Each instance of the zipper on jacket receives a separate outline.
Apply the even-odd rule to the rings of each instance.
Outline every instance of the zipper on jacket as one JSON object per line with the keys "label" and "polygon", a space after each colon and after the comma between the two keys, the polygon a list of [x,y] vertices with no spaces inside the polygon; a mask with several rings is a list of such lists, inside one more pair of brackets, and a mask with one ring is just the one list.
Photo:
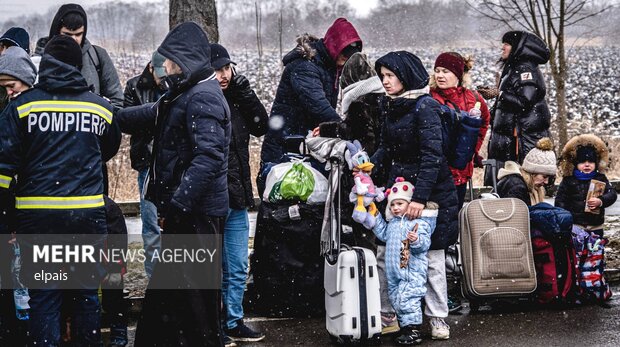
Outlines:
{"label": "zipper on jacket", "polygon": [[[242,165],[243,165],[239,151],[238,143],[236,141],[236,136],[232,128],[232,123],[231,126],[231,140],[234,145],[235,150],[235,154],[237,158],[239,165],[239,173],[240,175],[239,180],[244,192],[243,201],[244,199],[244,205],[248,205],[247,198],[248,194],[246,184],[245,186],[244,180],[245,182],[244,177],[241,177],[243,172],[242,173],[243,170]],[[245,206],[243,207],[247,207],[249,206]],[[230,145],[229,148],[230,150]]]}

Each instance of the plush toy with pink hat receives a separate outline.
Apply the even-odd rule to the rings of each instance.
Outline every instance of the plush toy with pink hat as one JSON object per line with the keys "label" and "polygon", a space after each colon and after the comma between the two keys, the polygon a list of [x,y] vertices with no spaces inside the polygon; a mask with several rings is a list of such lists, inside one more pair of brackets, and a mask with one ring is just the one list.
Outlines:
{"label": "plush toy with pink hat", "polygon": [[361,224],[369,230],[373,228],[376,222],[377,209],[374,201],[381,202],[384,198],[383,188],[377,188],[372,180],[370,174],[374,165],[370,161],[368,154],[364,151],[359,141],[355,140],[353,143],[347,142],[347,147],[348,151],[344,154],[350,170],[355,170],[354,179],[355,184],[350,193],[350,201],[356,203],[352,216],[353,220]]}

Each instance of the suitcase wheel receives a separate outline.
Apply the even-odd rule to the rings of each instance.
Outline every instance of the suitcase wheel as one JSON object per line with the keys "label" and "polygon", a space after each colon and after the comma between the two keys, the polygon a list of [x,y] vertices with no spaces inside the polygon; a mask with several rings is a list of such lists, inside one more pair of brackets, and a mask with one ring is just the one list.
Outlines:
{"label": "suitcase wheel", "polygon": [[475,314],[478,313],[481,305],[482,304],[478,301],[474,300],[470,300],[469,303],[470,308],[470,312],[471,314]]}

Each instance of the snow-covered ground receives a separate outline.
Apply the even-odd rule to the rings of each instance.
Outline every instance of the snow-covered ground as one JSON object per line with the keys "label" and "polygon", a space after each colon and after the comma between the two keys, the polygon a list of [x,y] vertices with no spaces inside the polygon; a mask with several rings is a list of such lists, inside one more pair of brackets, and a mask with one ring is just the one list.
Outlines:
{"label": "snow-covered ground", "polygon": [[[569,66],[568,79],[566,83],[569,118],[569,128],[572,133],[580,133],[586,131],[592,131],[602,135],[620,136],[620,63],[619,65],[620,47],[582,47],[569,50],[567,54]],[[237,71],[248,77],[264,105],[269,110],[273,101],[282,70],[279,52],[266,50],[261,60],[254,50],[230,51],[232,60],[237,61]],[[462,55],[472,55],[475,60],[472,76],[474,86],[495,84],[496,75],[500,70],[497,60],[499,56],[499,49],[476,49],[458,49]],[[150,58],[148,54],[121,53],[112,55],[123,83],[129,78],[140,73]],[[436,49],[422,48],[410,48],[409,50],[420,57],[430,72],[436,57],[441,51]],[[548,74],[548,102],[554,115],[556,110],[555,94],[552,77]],[[369,51],[369,56],[373,61],[388,52],[384,51]],[[543,71],[550,71],[550,64],[542,67]]]}

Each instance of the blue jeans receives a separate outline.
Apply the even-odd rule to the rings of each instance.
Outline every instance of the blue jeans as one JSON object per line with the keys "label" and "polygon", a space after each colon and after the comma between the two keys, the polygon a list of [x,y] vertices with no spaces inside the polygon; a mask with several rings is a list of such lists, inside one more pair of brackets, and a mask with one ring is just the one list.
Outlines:
{"label": "blue jeans", "polygon": [[28,322],[30,345],[43,346],[60,346],[61,309],[62,305],[71,305],[72,318],[71,329],[73,346],[102,346],[100,327],[100,305],[96,289],[73,290],[37,289],[30,289],[30,318]]}
{"label": "blue jeans", "polygon": [[160,250],[160,236],[161,232],[157,222],[157,210],[155,205],[151,202],[144,199],[143,187],[148,174],[148,170],[147,168],[140,171],[138,175],[138,184],[140,195],[140,209],[142,225],[142,235],[145,253],[146,257],[145,262],[145,272],[150,279],[155,263],[151,260],[155,250]]}
{"label": "blue jeans", "polygon": [[232,329],[237,325],[237,321],[243,318],[244,315],[242,306],[248,268],[248,252],[249,222],[247,209],[229,209],[228,217],[225,224],[223,248],[222,258],[223,264],[222,268],[223,272],[222,291],[224,305],[226,309],[225,328]]}

